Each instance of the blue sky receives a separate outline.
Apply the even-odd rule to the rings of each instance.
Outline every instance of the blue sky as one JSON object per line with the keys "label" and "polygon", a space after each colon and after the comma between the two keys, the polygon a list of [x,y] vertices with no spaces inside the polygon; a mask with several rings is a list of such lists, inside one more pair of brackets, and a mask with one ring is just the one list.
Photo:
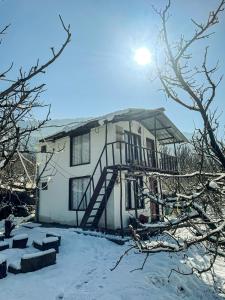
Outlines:
{"label": "blue sky", "polygon": [[[64,38],[64,33],[60,26],[58,14],[62,15],[65,23],[71,23],[72,40],[63,54],[48,70],[46,74],[38,78],[39,83],[46,82],[47,90],[41,98],[47,103],[52,103],[51,118],[70,118],[94,116],[129,107],[155,108],[165,106],[168,115],[171,119],[181,130],[191,132],[195,124],[200,127],[200,119],[198,114],[187,111],[166,98],[159,90],[160,86],[157,81],[150,82],[151,66],[145,67],[135,64],[133,50],[143,46],[153,47],[157,31],[159,27],[159,20],[152,10],[151,5],[162,6],[165,2],[161,0],[155,1],[145,0],[40,0],[2,0],[0,6],[1,25],[12,23],[0,48],[2,70],[13,60],[14,68],[10,75],[13,79],[20,66],[27,68],[39,58],[43,62],[51,55],[49,47],[60,45]],[[206,17],[209,10],[219,1],[203,0],[194,1],[174,0],[171,12],[172,16],[170,26],[171,36],[175,37],[182,32],[190,36],[190,29],[193,29],[190,19],[202,20]],[[221,17],[221,23],[215,28],[216,34],[207,42],[210,46],[210,63],[220,60],[220,74],[225,73],[224,47],[225,43],[225,12]],[[222,111],[224,107],[224,80],[218,89],[215,105],[219,107],[218,112]],[[205,44],[201,42],[193,51],[196,62],[201,58]],[[220,120],[224,124],[225,117],[223,113]]]}

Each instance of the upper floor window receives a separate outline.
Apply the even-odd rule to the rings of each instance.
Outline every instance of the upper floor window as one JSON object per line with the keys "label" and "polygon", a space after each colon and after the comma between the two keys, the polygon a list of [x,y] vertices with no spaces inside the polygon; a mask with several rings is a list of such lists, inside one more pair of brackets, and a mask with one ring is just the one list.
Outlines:
{"label": "upper floor window", "polygon": [[72,137],[71,138],[71,166],[81,165],[82,164],[86,164],[90,163],[90,133],[89,133],[78,136]]}

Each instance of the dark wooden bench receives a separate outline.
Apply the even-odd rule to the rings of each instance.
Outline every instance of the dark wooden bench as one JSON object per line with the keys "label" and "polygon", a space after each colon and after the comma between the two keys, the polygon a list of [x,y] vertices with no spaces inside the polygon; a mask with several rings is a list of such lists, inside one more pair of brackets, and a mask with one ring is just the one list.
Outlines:
{"label": "dark wooden bench", "polygon": [[61,235],[55,233],[49,232],[47,234],[46,232],[46,237],[57,237],[58,239],[58,243],[60,247],[61,244]]}
{"label": "dark wooden bench", "polygon": [[9,248],[9,243],[4,241],[0,241],[0,251],[2,251]]}
{"label": "dark wooden bench", "polygon": [[7,276],[7,261],[5,257],[0,257],[0,279],[1,279]]}
{"label": "dark wooden bench", "polygon": [[33,242],[33,247],[39,250],[43,251],[54,248],[58,254],[59,250],[59,238],[55,236],[50,236],[52,237],[47,237],[42,240],[43,241],[35,240]]}
{"label": "dark wooden bench", "polygon": [[13,237],[12,242],[12,248],[26,248],[28,240],[28,235],[26,234],[19,234],[21,235],[17,235]]}
{"label": "dark wooden bench", "polygon": [[9,264],[8,268],[8,272],[15,273],[13,274],[32,272],[43,268],[52,265],[56,263],[56,250],[54,249],[48,249],[50,250],[42,251],[30,254],[25,254],[23,255],[19,264]]}

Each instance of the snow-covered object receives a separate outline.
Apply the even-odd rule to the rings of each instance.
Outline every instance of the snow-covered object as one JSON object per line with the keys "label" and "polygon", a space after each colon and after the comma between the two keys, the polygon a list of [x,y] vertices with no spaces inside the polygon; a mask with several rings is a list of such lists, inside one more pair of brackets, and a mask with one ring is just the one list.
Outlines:
{"label": "snow-covered object", "polygon": [[6,256],[2,255],[0,255],[0,264],[1,264],[7,261]]}
{"label": "snow-covered object", "polygon": [[110,122],[118,115],[129,113],[130,109],[124,109],[126,110],[122,110],[107,114],[100,118],[99,119],[98,121],[99,125],[103,125],[106,122]]}
{"label": "snow-covered object", "polygon": [[19,270],[21,269],[21,265],[20,262],[14,262],[10,263],[8,267],[10,268],[10,267],[14,269]]}
{"label": "snow-covered object", "polygon": [[0,241],[0,247],[9,245],[9,243],[5,241]]}
{"label": "snow-covered object", "polygon": [[22,257],[22,259],[28,259],[36,257],[38,257],[42,256],[46,254],[54,253],[57,251],[54,249],[50,249],[48,250],[42,251],[34,253],[28,254],[24,254]]}
{"label": "snow-covered object", "polygon": [[28,234],[19,234],[21,235],[17,235],[13,237],[13,240],[17,241],[15,240],[20,240],[27,239],[28,238]]}
{"label": "snow-covered object", "polygon": [[46,234],[60,238],[61,236],[59,234],[52,232],[47,232]]}
{"label": "snow-covered object", "polygon": [[210,181],[209,183],[209,187],[212,189],[216,190],[219,189],[219,188],[218,184],[214,181]]}
{"label": "snow-covered object", "polygon": [[[107,122],[111,122],[121,116],[122,118],[128,116],[128,114],[137,113],[143,113],[148,112],[152,114],[152,113],[157,112],[164,112],[165,108],[152,109],[154,110],[148,109],[129,108],[127,109],[121,110],[101,116],[92,118],[88,118],[75,122],[77,121],[71,122],[75,124],[71,125],[68,125],[64,127],[60,130],[56,132],[52,135],[45,136],[45,140],[51,138],[55,136],[59,136],[62,133],[66,134],[81,127],[85,126],[91,122],[96,123],[100,126],[104,125]],[[166,117],[165,116],[166,120],[164,121],[168,121]],[[172,129],[177,130],[175,127]],[[186,139],[183,135],[182,138]]]}
{"label": "snow-covered object", "polygon": [[90,122],[94,121],[98,121],[98,122],[100,126],[104,124],[106,121],[111,122],[115,117],[115,116],[124,114],[129,113],[129,111],[132,109],[126,109],[122,110],[107,114],[100,117],[94,118],[87,118],[87,119],[72,126],[66,126],[63,130],[66,132],[68,132],[77,128],[81,126],[83,126],[89,123]]}
{"label": "snow-covered object", "polygon": [[42,246],[42,241],[40,240],[35,240],[34,242],[40,246]]}
{"label": "snow-covered object", "polygon": [[57,237],[48,237],[44,238],[42,242],[45,243],[50,243],[58,241],[59,238]]}
{"label": "snow-covered object", "polygon": [[150,250],[157,251],[169,249],[174,251],[178,251],[179,250],[179,246],[178,245],[173,243],[169,243],[165,241],[152,241],[148,243],[144,243],[145,246]]}

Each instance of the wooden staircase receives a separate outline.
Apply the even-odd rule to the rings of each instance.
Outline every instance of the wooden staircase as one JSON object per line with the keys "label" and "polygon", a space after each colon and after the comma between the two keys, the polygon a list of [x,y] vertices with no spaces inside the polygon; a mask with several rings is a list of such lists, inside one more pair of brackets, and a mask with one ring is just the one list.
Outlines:
{"label": "wooden staircase", "polygon": [[118,170],[117,169],[111,170],[112,169],[107,169],[105,166],[96,185],[90,200],[80,224],[80,227],[85,228],[96,228],[98,225],[100,219],[106,206],[111,193],[113,188],[118,174]]}
{"label": "wooden staircase", "polygon": [[[111,166],[108,165],[108,155],[107,149],[108,145],[106,144],[103,149],[98,160],[91,176],[89,182],[78,206],[76,213],[77,227],[86,228],[88,229],[97,228],[100,219],[106,207],[109,198],[115,183],[118,173],[118,169],[115,165],[115,161],[113,161],[113,165]],[[79,223],[78,212],[81,207],[85,207],[84,215]]]}

